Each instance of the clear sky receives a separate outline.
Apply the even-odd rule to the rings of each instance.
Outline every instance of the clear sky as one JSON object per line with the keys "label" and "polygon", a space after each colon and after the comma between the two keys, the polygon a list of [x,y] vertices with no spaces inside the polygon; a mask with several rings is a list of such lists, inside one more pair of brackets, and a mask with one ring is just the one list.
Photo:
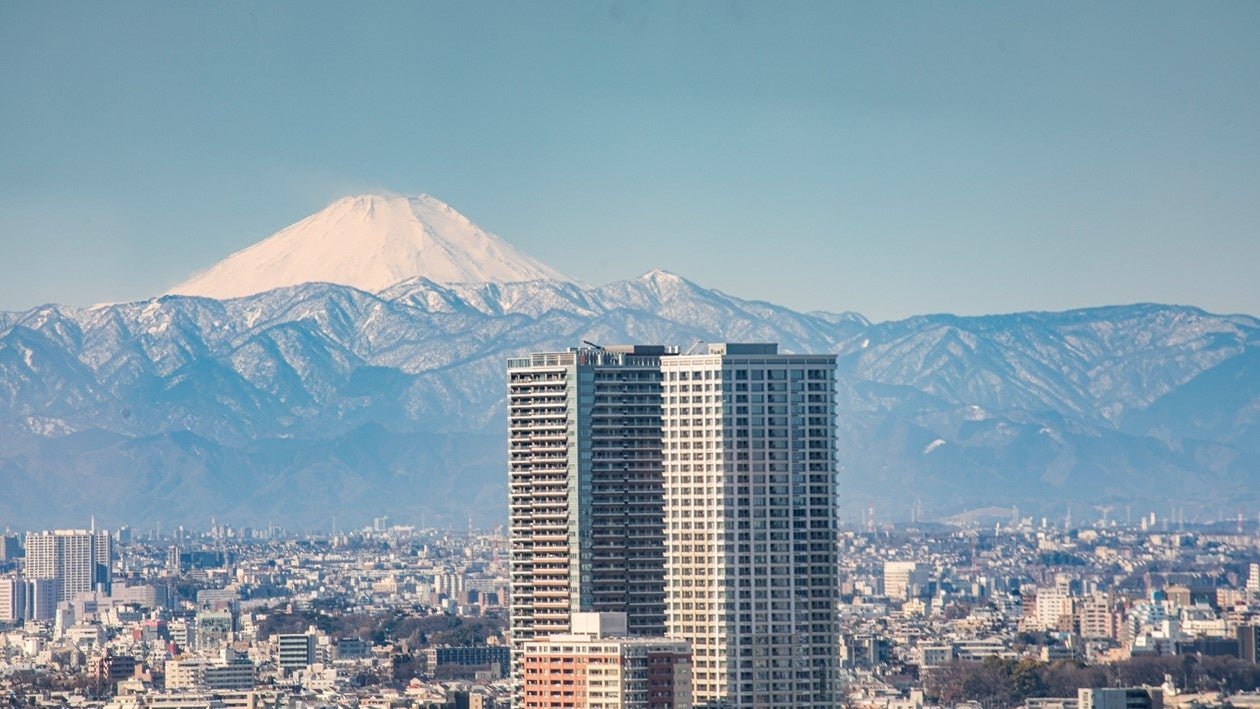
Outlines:
{"label": "clear sky", "polygon": [[979,314],[1150,301],[1196,305],[1215,312],[1260,312],[1260,2],[1037,2],[720,2],[76,3],[0,2],[0,310],[22,310],[48,301],[77,305],[148,297],[347,194],[375,191],[431,193],[532,255],[592,285],[632,277],[658,266],[722,291],[802,309],[853,310],[879,321],[932,312]]}

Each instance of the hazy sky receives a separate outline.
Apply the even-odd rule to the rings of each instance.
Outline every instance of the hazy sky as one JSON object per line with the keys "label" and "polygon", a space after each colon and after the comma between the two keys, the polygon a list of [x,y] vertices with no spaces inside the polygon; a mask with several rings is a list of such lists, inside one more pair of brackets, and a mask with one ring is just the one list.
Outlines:
{"label": "hazy sky", "polygon": [[1191,304],[1216,312],[1260,312],[1260,2],[1003,2],[976,3],[588,2],[212,3],[0,3],[0,310],[22,310],[48,301],[75,305],[148,297],[346,194],[376,191],[431,193],[534,256],[592,285],[627,278],[659,266],[721,291],[802,309],[855,310],[879,321],[930,312],[977,314],[1149,301]]}

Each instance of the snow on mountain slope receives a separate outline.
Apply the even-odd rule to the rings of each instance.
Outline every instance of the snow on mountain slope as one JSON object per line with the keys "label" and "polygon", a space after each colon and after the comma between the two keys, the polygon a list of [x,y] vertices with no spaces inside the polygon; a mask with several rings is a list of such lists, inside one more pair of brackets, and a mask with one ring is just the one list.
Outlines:
{"label": "snow on mountain slope", "polygon": [[0,517],[29,524],[108,513],[132,519],[185,519],[207,511],[308,524],[334,513],[370,515],[403,509],[497,524],[507,503],[502,444],[505,360],[523,353],[562,349],[581,342],[690,344],[696,341],[778,341],[786,352],[838,352],[837,436],[848,500],[894,505],[912,488],[947,512],[988,504],[1038,505],[1095,502],[1148,505],[1176,497],[1202,509],[1253,503],[1260,431],[1260,321],[1246,316],[1216,316],[1186,307],[1145,305],[971,318],[935,315],[875,325],[851,314],[805,314],[707,289],[671,273],[657,271],[595,289],[554,281],[444,285],[415,278],[376,292],[327,283],[306,283],[224,301],[176,296],[84,309],[50,305],[0,319],[0,481],[28,480],[21,495],[0,496]]}
{"label": "snow on mountain slope", "polygon": [[441,285],[425,279],[410,279],[377,293],[378,297],[388,301],[402,303],[430,312],[474,312],[494,316],[516,313],[535,318],[551,310],[564,309],[586,316],[604,311],[601,306],[591,300],[590,291],[572,283],[553,281],[535,281],[499,284],[493,283],[470,283]]}
{"label": "snow on mountain slope", "polygon": [[168,294],[191,295],[221,299],[247,296],[277,288],[311,282],[330,282],[375,293],[407,279],[422,277],[437,283],[506,283],[537,280],[573,282],[570,278],[516,249],[495,235],[482,229],[445,203],[426,194],[415,197],[364,195],[339,199],[325,209],[228,258],[171,289]]}

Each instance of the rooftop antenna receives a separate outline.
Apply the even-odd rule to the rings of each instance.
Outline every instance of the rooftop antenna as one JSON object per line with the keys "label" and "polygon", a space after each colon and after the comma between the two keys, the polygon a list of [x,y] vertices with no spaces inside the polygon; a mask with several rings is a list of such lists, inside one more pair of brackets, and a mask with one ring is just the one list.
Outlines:
{"label": "rooftop antenna", "polygon": [[697,348],[702,344],[703,340],[701,339],[696,339],[686,352],[683,354],[690,355],[694,354]]}

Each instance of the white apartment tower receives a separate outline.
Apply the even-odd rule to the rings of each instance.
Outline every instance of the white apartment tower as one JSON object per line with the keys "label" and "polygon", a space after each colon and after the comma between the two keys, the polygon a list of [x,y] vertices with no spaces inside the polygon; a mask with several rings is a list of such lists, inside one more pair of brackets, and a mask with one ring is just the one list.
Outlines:
{"label": "white apartment tower", "polygon": [[661,361],[674,358],[678,349],[659,346],[589,347],[508,360],[510,615],[514,676],[520,680],[520,655],[525,643],[537,638],[571,632],[570,615],[579,612],[626,612],[630,634],[661,637],[665,630],[661,405]]}
{"label": "white apartment tower", "polygon": [[10,623],[25,619],[25,591],[26,585],[20,576],[0,576],[0,622]]}
{"label": "white apartment tower", "polygon": [[101,589],[106,592],[110,591],[111,572],[112,540],[108,532],[96,532],[81,530],[58,530],[49,532],[28,533],[26,537],[26,556],[24,574],[27,579],[52,579],[58,582],[58,601],[73,600],[77,594]]}
{"label": "white apartment tower", "polygon": [[707,354],[662,358],[667,635],[689,641],[693,652],[693,694],[696,707],[829,707],[838,706],[837,526],[835,438],[835,357],[830,355],[780,355],[775,344],[710,344]]}

